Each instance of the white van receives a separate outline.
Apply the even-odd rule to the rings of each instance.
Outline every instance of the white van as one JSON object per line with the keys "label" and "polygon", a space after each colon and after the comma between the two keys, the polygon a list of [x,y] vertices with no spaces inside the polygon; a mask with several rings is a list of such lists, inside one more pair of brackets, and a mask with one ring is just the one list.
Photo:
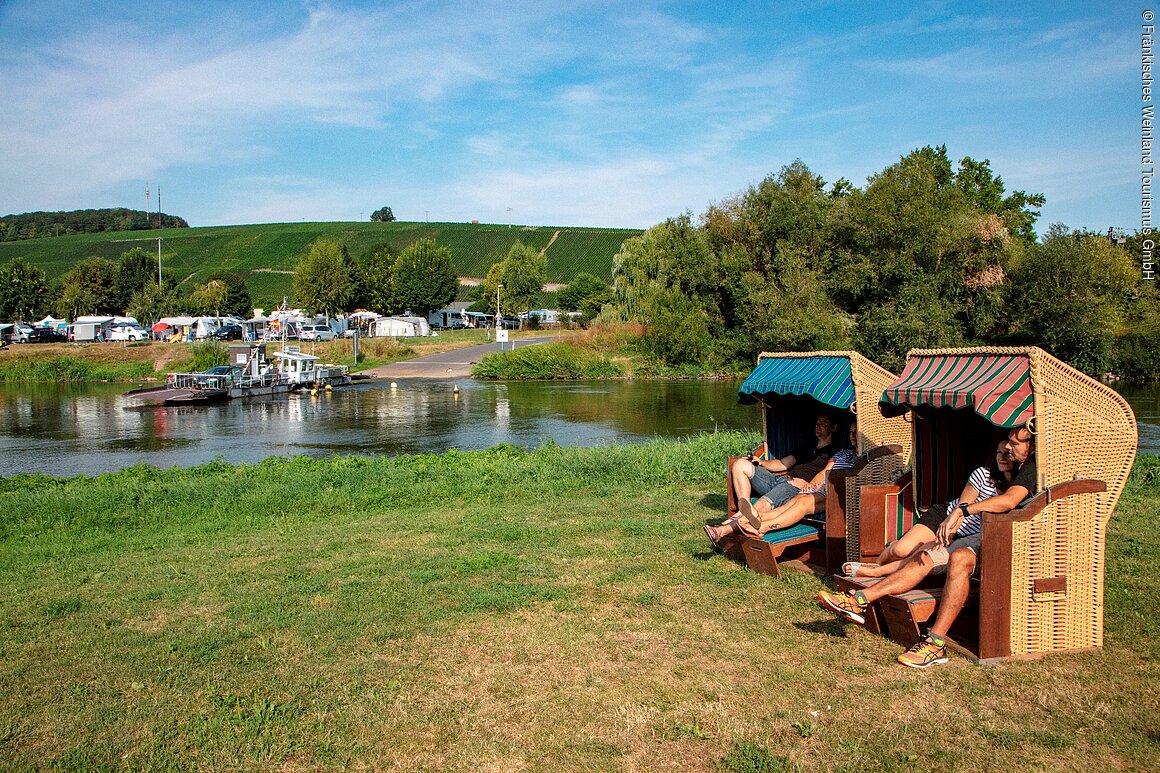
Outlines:
{"label": "white van", "polygon": [[334,331],[328,325],[305,325],[300,327],[298,335],[299,340],[306,341],[329,341],[333,340],[337,337]]}

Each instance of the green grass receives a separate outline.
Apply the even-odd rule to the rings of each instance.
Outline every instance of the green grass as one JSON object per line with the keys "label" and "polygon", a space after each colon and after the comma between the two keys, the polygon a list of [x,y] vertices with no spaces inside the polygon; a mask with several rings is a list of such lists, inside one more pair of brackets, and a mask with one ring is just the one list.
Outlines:
{"label": "green grass", "polygon": [[0,382],[47,383],[80,383],[98,381],[111,381],[128,382],[158,377],[152,366],[149,362],[101,362],[69,356],[56,356],[40,359],[21,359],[0,361]]}
{"label": "green grass", "polygon": [[216,463],[189,470],[138,467],[94,478],[0,477],[0,769],[13,770],[703,770],[1149,770],[1160,747],[1155,724],[1160,628],[1144,599],[1156,597],[1160,542],[1160,458],[1142,456],[1109,530],[1105,652],[981,667],[961,660],[918,674],[892,664],[898,647],[826,615],[811,602],[821,581],[792,571],[780,581],[752,573],[707,550],[700,527],[722,511],[723,458],[753,440],[745,434],[727,433],[636,446],[578,449],[549,445],[530,453],[504,445],[486,452],[382,458],[274,459],[250,467]]}
{"label": "green grass", "polygon": [[603,379],[623,377],[624,369],[605,355],[564,343],[550,343],[519,348],[509,352],[486,354],[471,370],[474,378],[510,380]]}
{"label": "green grass", "polygon": [[131,248],[140,247],[155,255],[158,235],[163,238],[162,263],[184,280],[197,283],[216,270],[227,269],[241,273],[256,304],[270,309],[290,293],[293,267],[314,240],[323,237],[339,239],[355,257],[379,243],[388,243],[397,251],[422,238],[433,238],[451,250],[455,269],[462,276],[483,277],[494,262],[503,259],[516,239],[539,249],[547,248],[549,282],[567,282],[583,270],[610,281],[612,259],[625,239],[641,234],[640,230],[540,227],[527,227],[458,223],[428,223],[314,222],[169,229],[155,232],[114,232],[84,234],[0,243],[0,264],[19,256],[46,271],[50,278],[57,278],[82,259],[93,256],[115,259]]}

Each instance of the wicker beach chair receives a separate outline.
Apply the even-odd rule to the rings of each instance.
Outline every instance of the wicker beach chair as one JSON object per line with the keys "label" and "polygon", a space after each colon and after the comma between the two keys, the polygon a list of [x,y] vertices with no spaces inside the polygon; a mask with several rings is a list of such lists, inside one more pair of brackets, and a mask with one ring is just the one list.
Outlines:
{"label": "wicker beach chair", "polygon": [[[825,511],[785,529],[772,531],[760,538],[739,537],[723,541],[723,552],[763,573],[779,576],[778,560],[798,559],[834,571],[849,555],[850,546],[858,546],[859,486],[892,482],[909,461],[910,428],[903,418],[885,417],[876,406],[882,391],[896,376],[855,352],[761,353],[757,365],[738,390],[740,403],[762,405],[762,444],[755,453],[767,459],[787,454],[796,444],[813,439],[814,421],[819,410],[828,409],[842,419],[838,437],[845,437],[852,419],[858,418],[857,452],[862,456],[855,468],[831,473]],[[737,512],[737,499],[728,471],[737,457],[731,457],[726,466],[727,516]],[[807,478],[825,463],[818,462],[817,468],[794,471]]]}
{"label": "wicker beach chair", "polygon": [[[914,470],[893,484],[869,486],[861,490],[862,527],[857,553],[860,560],[873,560],[883,545],[909,529],[916,509],[956,497],[972,466],[982,463],[1008,428],[1027,425],[1036,437],[1038,491],[1018,509],[1004,514],[986,514],[977,586],[977,610],[965,610],[951,634],[957,649],[980,662],[1102,648],[1105,531],[1133,463],[1136,449],[1136,423],[1131,408],[1119,394],[1037,347],[911,350],[903,374],[883,391],[880,410],[886,416],[908,415],[913,425]],[[938,591],[917,591],[882,603],[890,635],[905,646],[914,642],[937,605]]]}

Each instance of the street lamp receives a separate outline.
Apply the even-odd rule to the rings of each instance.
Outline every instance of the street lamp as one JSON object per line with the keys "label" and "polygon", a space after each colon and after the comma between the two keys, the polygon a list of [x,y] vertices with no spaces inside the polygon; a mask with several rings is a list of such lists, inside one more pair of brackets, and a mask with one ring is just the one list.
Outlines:
{"label": "street lamp", "polygon": [[504,286],[502,283],[497,285],[497,296],[496,305],[497,309],[496,320],[497,330],[501,324],[502,319],[500,307],[500,292]]}

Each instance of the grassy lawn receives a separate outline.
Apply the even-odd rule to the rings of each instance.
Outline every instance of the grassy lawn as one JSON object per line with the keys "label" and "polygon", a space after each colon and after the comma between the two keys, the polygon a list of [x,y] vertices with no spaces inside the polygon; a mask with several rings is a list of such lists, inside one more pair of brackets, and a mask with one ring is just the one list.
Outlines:
{"label": "grassy lawn", "polygon": [[781,581],[757,575],[708,550],[700,526],[722,512],[723,457],[752,439],[731,432],[676,442],[596,449],[546,448],[374,459],[270,460],[254,467],[213,464],[191,470],[136,468],[92,479],[0,478],[0,768],[86,770],[685,770],[1150,770],[1159,751],[1160,625],[1146,602],[1160,594],[1160,458],[1143,457],[1111,524],[1108,543],[1105,651],[982,667],[955,657],[948,665],[917,673],[893,664],[898,647],[820,611],[812,601],[823,580],[794,571]]}

